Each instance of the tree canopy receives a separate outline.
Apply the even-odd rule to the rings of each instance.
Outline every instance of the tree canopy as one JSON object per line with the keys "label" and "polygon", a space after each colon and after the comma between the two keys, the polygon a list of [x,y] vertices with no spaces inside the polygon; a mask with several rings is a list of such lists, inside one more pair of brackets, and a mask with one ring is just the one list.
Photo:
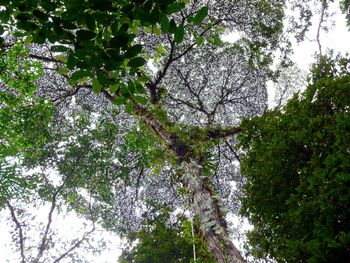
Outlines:
{"label": "tree canopy", "polygon": [[[290,46],[283,34],[286,2],[282,0],[215,1],[161,0],[79,0],[75,1],[61,0],[0,0],[0,40],[1,44],[0,79],[0,156],[1,168],[0,206],[8,208],[17,231],[22,262],[32,259],[36,262],[49,259],[46,253],[49,247],[53,211],[66,206],[92,222],[92,232],[98,223],[107,230],[126,235],[141,229],[145,222],[163,219],[149,210],[150,201],[162,204],[175,212],[189,210],[195,217],[207,249],[218,262],[245,262],[240,252],[233,244],[226,218],[228,212],[237,213],[240,206],[239,196],[245,179],[240,174],[238,164],[240,158],[233,146],[237,144],[236,134],[242,132],[241,119],[261,114],[267,109],[266,81],[277,76],[271,68],[275,50],[279,50],[283,59],[282,64],[287,65]],[[13,206],[25,191],[38,193],[38,198],[51,204],[47,221],[34,257],[26,254],[24,232],[25,225],[21,224],[20,209]],[[291,29],[301,39],[310,25],[309,0],[304,4],[291,3],[301,10],[301,20],[293,22]],[[88,231],[55,260],[58,262],[87,240]],[[232,44],[221,41],[221,34],[233,31],[240,38]]]}
{"label": "tree canopy", "polygon": [[255,228],[249,235],[253,253],[258,257],[273,257],[279,262],[346,262],[350,260],[349,246],[350,242],[349,215],[349,187],[350,171],[349,154],[350,116],[349,112],[350,98],[350,83],[349,58],[339,58],[333,59],[324,56],[313,68],[308,87],[303,94],[296,94],[283,109],[266,112],[261,116],[242,122],[242,133],[239,134],[241,147],[248,153],[242,158],[241,171],[247,180],[244,190],[242,213],[250,219]]}

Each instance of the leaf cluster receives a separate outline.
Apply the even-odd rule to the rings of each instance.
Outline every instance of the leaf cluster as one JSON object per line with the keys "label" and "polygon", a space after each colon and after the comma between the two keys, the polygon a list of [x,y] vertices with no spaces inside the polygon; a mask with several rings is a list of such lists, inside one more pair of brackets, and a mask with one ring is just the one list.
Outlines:
{"label": "leaf cluster", "polygon": [[8,52],[4,53],[0,52],[0,133],[0,158],[17,155],[16,154],[21,151],[25,154],[29,155],[33,154],[40,149],[48,136],[46,127],[51,120],[54,110],[51,103],[42,98],[36,98],[37,89],[36,80],[40,78],[43,74],[43,70],[40,63],[28,60],[29,51],[23,44],[19,43],[13,46]]}

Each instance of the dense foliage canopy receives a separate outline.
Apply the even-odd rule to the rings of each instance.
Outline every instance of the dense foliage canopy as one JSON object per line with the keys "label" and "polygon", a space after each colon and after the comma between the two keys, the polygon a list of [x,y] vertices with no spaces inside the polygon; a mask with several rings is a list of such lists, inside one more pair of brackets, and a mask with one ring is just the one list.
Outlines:
{"label": "dense foliage canopy", "polygon": [[261,116],[244,121],[241,126],[243,130],[239,137],[242,148],[248,152],[242,159],[241,171],[247,180],[244,190],[242,213],[249,218],[254,227],[249,236],[255,256],[275,258],[279,262],[348,262],[350,258],[349,202],[350,198],[350,161],[349,157],[350,141],[350,75],[348,58],[339,58],[333,59],[322,57],[320,64],[314,65],[308,87],[303,94],[295,95],[283,109],[266,112]]}

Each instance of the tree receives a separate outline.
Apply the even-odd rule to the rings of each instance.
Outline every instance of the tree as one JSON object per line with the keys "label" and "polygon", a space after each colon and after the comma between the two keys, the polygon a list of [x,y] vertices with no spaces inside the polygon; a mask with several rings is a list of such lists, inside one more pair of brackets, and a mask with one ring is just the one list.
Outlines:
{"label": "tree", "polygon": [[[100,0],[38,0],[32,1],[0,0],[0,33],[12,31],[15,38],[1,37],[5,61],[8,53],[15,49],[18,41],[30,45],[28,57],[20,61],[41,61],[45,75],[35,82],[36,88],[30,91],[24,88],[25,98],[37,108],[37,99],[49,108],[40,110],[46,117],[32,115],[28,118],[18,115],[1,120],[4,127],[6,122],[14,123],[24,143],[15,144],[16,148],[0,157],[18,157],[26,168],[49,167],[57,170],[60,180],[65,183],[61,193],[67,204],[88,217],[85,193],[89,192],[93,197],[96,217],[107,229],[123,232],[140,227],[142,220],[134,208],[143,210],[145,202],[150,199],[161,200],[168,205],[186,207],[187,203],[198,217],[207,246],[218,262],[244,262],[242,257],[231,241],[223,207],[229,205],[229,211],[238,208],[237,196],[233,192],[230,182],[243,183],[234,164],[238,156],[231,146],[237,133],[241,131],[239,124],[240,118],[261,113],[266,107],[266,81],[273,73],[269,70],[273,50],[281,46],[280,37],[283,30],[284,1],[202,1],[148,0],[122,1]],[[3,80],[1,94],[18,99],[21,107],[23,99],[19,87]],[[240,40],[231,45],[222,42],[219,35],[226,30],[238,32],[242,35]],[[8,149],[13,134],[3,133],[1,149]],[[42,136],[37,145],[29,140],[36,130],[37,125]],[[8,79],[21,80],[21,75],[10,74]],[[35,120],[34,124],[23,123],[23,119]],[[153,63],[154,72],[148,63]]]}
{"label": "tree", "polygon": [[157,214],[151,219],[149,219],[145,222],[140,231],[129,234],[129,246],[125,247],[121,256],[118,261],[122,263],[131,262],[194,262],[194,258],[198,262],[215,262],[212,255],[206,249],[199,237],[199,229],[184,217],[178,217],[175,222],[170,222],[171,211],[164,207],[160,209],[154,207],[153,209]]}
{"label": "tree", "polygon": [[283,108],[266,112],[261,116],[242,122],[242,132],[239,137],[241,146],[246,152],[241,163],[241,171],[247,182],[244,188],[242,213],[249,218],[255,229],[249,233],[249,242],[256,257],[271,257],[280,262],[346,262],[350,260],[349,246],[350,242],[349,215],[349,180],[350,176],[349,149],[350,116],[349,112],[350,96],[349,79],[350,81],[349,59],[338,57],[334,59],[322,57],[319,63],[313,67],[307,90],[301,95],[295,95]]}
{"label": "tree", "polygon": [[[54,174],[51,170],[50,178],[44,172],[22,171],[20,165],[16,164],[16,160],[12,160],[5,163],[0,163],[1,185],[1,203],[2,209],[0,217],[2,222],[12,226],[11,232],[12,244],[7,246],[20,254],[16,257],[12,257],[12,260],[23,263],[28,262],[38,263],[39,262],[61,262],[69,259],[75,262],[89,262],[88,259],[91,253],[98,253],[106,247],[106,240],[96,240],[96,233],[99,228],[94,217],[94,210],[91,200],[87,205],[89,208],[87,212],[90,216],[89,221],[80,218],[80,224],[72,227],[70,217],[72,216],[72,212],[65,211],[62,219],[62,211],[66,210],[63,204],[62,191],[65,185],[66,181],[60,184],[53,184]],[[71,234],[67,236],[64,232],[57,230],[57,224],[58,218],[66,225],[66,229]],[[5,238],[4,232],[2,237]],[[2,231],[6,231],[4,227]]]}

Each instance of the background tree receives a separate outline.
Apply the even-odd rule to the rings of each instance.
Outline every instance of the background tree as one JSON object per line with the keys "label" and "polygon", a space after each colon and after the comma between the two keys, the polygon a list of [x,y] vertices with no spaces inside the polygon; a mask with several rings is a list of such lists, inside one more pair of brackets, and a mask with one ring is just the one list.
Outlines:
{"label": "background tree", "polygon": [[194,226],[191,222],[184,217],[179,217],[171,219],[171,211],[166,208],[157,208],[153,204],[153,212],[157,214],[153,219],[148,219],[143,225],[140,231],[133,233],[129,233],[129,245],[125,247],[122,254],[119,259],[119,262],[123,263],[130,262],[194,262],[194,258],[198,262],[216,262],[211,254],[207,250],[199,236],[200,235],[198,227]]}
{"label": "background tree", "polygon": [[281,72],[280,72],[276,82],[274,84],[274,91],[275,93],[273,103],[275,108],[281,108],[286,105],[288,101],[292,98],[295,93],[302,92],[306,88],[307,84],[307,73],[303,71],[296,66],[292,66],[287,68],[281,68]]}
{"label": "background tree", "polygon": [[350,176],[349,147],[350,117],[349,113],[350,93],[349,85],[350,75],[348,58],[336,58],[322,57],[319,63],[313,67],[307,90],[301,95],[295,95],[282,110],[276,109],[242,122],[242,132],[239,136],[242,149],[246,152],[241,163],[241,171],[247,182],[244,188],[242,213],[248,217],[254,228],[248,235],[253,255],[260,258],[271,257],[280,262],[347,262],[350,258],[349,246],[350,242],[349,216],[349,180]]}
{"label": "background tree", "polygon": [[[53,170],[49,178],[45,172],[21,171],[21,167],[15,160],[11,160],[6,164],[2,162],[0,168],[2,183],[2,191],[7,185],[11,185],[7,191],[1,193],[1,200],[2,204],[1,219],[2,222],[12,226],[11,235],[13,242],[12,246],[8,243],[8,247],[19,253],[18,257],[12,259],[21,262],[63,262],[69,259],[75,262],[87,262],[93,253],[97,253],[106,248],[106,242],[103,240],[96,240],[96,229],[100,228],[95,223],[93,203],[91,201],[86,205],[90,208],[86,213],[90,214],[89,221],[80,218],[80,225],[71,226],[69,219],[73,212],[67,212],[62,196],[62,190],[66,182],[58,184]],[[58,217],[62,222],[71,235],[66,235],[57,229],[57,223]],[[62,218],[63,210],[67,219]],[[36,211],[40,211],[39,215]],[[84,251],[84,255],[80,255]]]}

